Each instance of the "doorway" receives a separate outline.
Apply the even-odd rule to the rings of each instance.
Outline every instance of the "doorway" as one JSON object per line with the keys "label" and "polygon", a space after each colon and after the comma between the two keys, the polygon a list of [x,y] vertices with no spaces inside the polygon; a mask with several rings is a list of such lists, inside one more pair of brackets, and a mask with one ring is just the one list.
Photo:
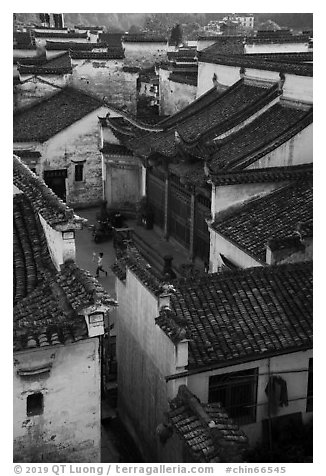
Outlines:
{"label": "doorway", "polygon": [[67,169],[60,169],[58,170],[52,170],[44,171],[44,181],[55,194],[65,202],[66,200],[66,187]]}

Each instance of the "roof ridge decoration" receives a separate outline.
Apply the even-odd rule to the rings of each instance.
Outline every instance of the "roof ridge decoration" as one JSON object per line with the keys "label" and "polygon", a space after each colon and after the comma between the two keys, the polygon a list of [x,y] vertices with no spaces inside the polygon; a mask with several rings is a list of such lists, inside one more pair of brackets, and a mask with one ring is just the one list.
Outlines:
{"label": "roof ridge decoration", "polygon": [[[131,114],[124,111],[118,108],[115,105],[111,104],[104,96],[104,104],[110,109],[114,112],[119,113],[121,117],[122,117],[131,124],[141,130],[152,132],[162,132],[164,129],[157,126],[152,126],[143,122],[138,120],[137,118],[132,116]],[[107,116],[108,120],[110,116],[110,112],[108,112]]]}

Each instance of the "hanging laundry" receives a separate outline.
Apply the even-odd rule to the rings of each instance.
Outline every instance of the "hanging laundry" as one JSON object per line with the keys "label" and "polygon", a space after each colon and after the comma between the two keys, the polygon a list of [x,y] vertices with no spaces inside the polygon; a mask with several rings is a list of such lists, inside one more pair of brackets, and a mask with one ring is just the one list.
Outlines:
{"label": "hanging laundry", "polygon": [[278,407],[288,406],[288,400],[287,383],[282,377],[278,376],[271,376],[265,389],[265,392],[268,397],[271,411],[274,413],[277,412]]}

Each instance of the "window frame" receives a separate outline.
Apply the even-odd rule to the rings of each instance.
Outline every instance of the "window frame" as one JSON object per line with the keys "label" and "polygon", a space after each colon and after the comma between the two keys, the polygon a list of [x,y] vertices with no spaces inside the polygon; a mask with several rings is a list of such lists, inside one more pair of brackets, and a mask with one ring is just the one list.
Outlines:
{"label": "window frame", "polygon": [[[44,408],[44,396],[42,392],[35,392],[27,396],[26,405],[26,410],[27,416],[37,416],[43,414]],[[39,402],[35,402],[36,397],[41,397]],[[34,403],[33,401],[34,398]]]}
{"label": "window frame", "polygon": [[84,180],[84,163],[77,163],[79,164],[75,164],[74,177],[74,181],[77,182],[83,182]]}
{"label": "window frame", "polygon": [[[233,372],[219,374],[209,377],[209,386],[208,403],[218,402],[221,403],[231,418],[240,425],[244,425],[256,422],[257,412],[257,400],[259,367]],[[247,390],[249,384],[249,391],[251,395],[248,395],[247,402],[238,402],[234,405],[234,401],[238,400],[240,395],[244,395]]]}

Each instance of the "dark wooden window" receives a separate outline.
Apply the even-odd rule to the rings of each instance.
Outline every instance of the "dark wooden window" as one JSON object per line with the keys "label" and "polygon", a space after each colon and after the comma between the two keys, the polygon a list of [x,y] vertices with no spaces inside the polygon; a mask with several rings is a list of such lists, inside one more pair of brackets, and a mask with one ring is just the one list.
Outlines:
{"label": "dark wooden window", "polygon": [[30,416],[39,415],[43,413],[43,394],[39,392],[27,396],[27,416]]}
{"label": "dark wooden window", "polygon": [[209,402],[220,402],[224,407],[231,418],[232,418],[240,425],[256,422],[257,387],[258,377],[258,368],[248,370],[213,376],[209,380]]}
{"label": "dark wooden window", "polygon": [[309,361],[308,380],[307,393],[307,397],[306,412],[312,412],[313,410],[313,358],[310,358]]}
{"label": "dark wooden window", "polygon": [[83,181],[83,164],[76,164],[75,167],[75,181]]}

